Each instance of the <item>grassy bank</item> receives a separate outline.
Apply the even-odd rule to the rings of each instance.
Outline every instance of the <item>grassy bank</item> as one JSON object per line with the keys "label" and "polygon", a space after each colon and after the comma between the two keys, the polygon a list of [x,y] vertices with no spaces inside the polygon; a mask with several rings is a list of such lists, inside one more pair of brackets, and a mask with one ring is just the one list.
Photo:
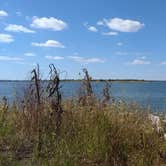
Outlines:
{"label": "grassy bank", "polygon": [[54,66],[50,64],[50,76],[48,86],[43,88],[40,82],[40,74],[38,69],[34,69],[32,72],[32,78],[30,86],[26,90],[24,96],[21,100],[17,100],[13,105],[9,106],[5,97],[1,103],[0,112],[0,165],[19,165],[56,166],[69,166],[86,165],[95,166],[99,165],[118,166],[138,165],[139,166],[149,166],[166,165],[166,142],[162,134],[166,131],[166,127],[162,124],[163,130],[159,134],[148,118],[149,110],[142,110],[139,106],[122,102],[116,102],[109,93],[109,87],[107,83],[103,91],[103,100],[95,98],[90,82],[90,78],[87,71],[85,69],[84,72],[85,76],[82,82],[82,86],[76,99],[62,100],[59,84],[60,83],[59,76]]}

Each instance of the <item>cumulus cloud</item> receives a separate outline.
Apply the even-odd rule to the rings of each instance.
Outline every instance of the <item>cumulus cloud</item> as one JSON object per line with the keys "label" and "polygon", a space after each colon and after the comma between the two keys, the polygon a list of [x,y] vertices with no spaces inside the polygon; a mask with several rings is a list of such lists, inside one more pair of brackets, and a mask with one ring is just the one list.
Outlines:
{"label": "cumulus cloud", "polygon": [[39,43],[33,42],[32,45],[38,47],[54,47],[61,48],[65,48],[65,46],[61,43],[59,41],[53,40],[48,40],[44,43]]}
{"label": "cumulus cloud", "polygon": [[111,19],[103,19],[103,20],[98,22],[98,26],[100,22],[100,26],[101,25],[107,26],[109,29],[121,32],[136,32],[143,28],[144,26],[144,24],[138,21],[126,19],[118,18],[113,18]]}
{"label": "cumulus cloud", "polygon": [[46,59],[53,60],[61,60],[65,58],[61,56],[60,56],[45,56]]}
{"label": "cumulus cloud", "polygon": [[23,59],[19,57],[5,56],[0,56],[0,61],[22,61]]}
{"label": "cumulus cloud", "polygon": [[84,23],[84,25],[89,31],[94,32],[98,32],[98,30],[95,26],[91,26],[87,24],[89,23]]}
{"label": "cumulus cloud", "polygon": [[11,24],[9,24],[5,29],[6,31],[17,32],[31,33],[35,33],[36,32],[32,30],[21,25]]}
{"label": "cumulus cloud", "polygon": [[99,30],[95,27],[93,26],[89,26],[91,27],[88,27],[88,30],[93,32],[97,32]]}
{"label": "cumulus cloud", "polygon": [[25,56],[32,57],[36,56],[36,54],[31,52],[26,52],[28,53],[24,53]]}
{"label": "cumulus cloud", "polygon": [[97,25],[104,25],[103,21],[99,21],[98,20]]}
{"label": "cumulus cloud", "polygon": [[130,64],[135,65],[146,65],[151,64],[151,62],[146,60],[146,57],[144,56],[133,60]]}
{"label": "cumulus cloud", "polygon": [[110,36],[114,36],[118,35],[118,32],[110,31],[111,32],[106,32],[102,33],[103,35]]}
{"label": "cumulus cloud", "polygon": [[67,58],[69,58],[77,62],[89,64],[87,63],[104,63],[104,60],[99,58],[86,58],[78,56],[70,56]]}
{"label": "cumulus cloud", "polygon": [[48,17],[43,17],[39,18],[37,17],[33,17],[33,21],[32,22],[31,27],[43,29],[50,29],[56,31],[60,31],[66,28],[67,28],[67,23],[66,23],[63,21],[59,19],[52,17],[46,18]]}
{"label": "cumulus cloud", "polygon": [[4,17],[8,16],[8,13],[6,11],[2,10],[0,10],[0,17]]}
{"label": "cumulus cloud", "polygon": [[13,36],[8,34],[2,34],[1,32],[0,37],[0,42],[3,43],[9,43],[14,41]]}

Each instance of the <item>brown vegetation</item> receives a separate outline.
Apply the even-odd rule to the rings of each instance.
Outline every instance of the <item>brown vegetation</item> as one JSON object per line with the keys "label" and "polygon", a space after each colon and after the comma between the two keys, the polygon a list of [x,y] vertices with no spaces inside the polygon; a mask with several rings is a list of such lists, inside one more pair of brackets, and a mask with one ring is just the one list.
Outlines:
{"label": "brown vegetation", "polygon": [[[166,165],[166,141],[165,141],[162,133],[158,133],[148,118],[148,112],[133,104],[129,104],[122,102],[115,102],[109,92],[109,86],[108,82],[103,90],[103,100],[100,100],[94,96],[91,84],[91,80],[86,69],[83,70],[85,77],[83,80],[83,85],[77,99],[70,99],[62,100],[59,74],[52,63],[50,66],[50,78],[47,86],[43,86],[40,76],[39,66],[32,71],[32,77],[30,86],[27,89],[21,102],[19,101],[9,107],[6,98],[2,101],[0,109],[0,165],[33,165],[37,166],[46,165],[52,166],[57,165],[71,166],[78,165],[88,165],[92,166],[103,165],[108,166],[128,166],[132,165],[145,166],[151,166]],[[163,131],[166,129],[163,125]]]}

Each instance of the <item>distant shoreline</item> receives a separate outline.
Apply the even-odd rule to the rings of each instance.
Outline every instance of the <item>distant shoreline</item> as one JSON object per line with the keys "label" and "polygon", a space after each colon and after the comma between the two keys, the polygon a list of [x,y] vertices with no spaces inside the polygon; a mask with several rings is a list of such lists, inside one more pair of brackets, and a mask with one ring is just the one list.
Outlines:
{"label": "distant shoreline", "polygon": [[[113,82],[166,82],[166,80],[144,80],[130,79],[94,79],[90,81],[95,82],[106,82],[104,81]],[[83,80],[79,79],[62,79],[61,82],[80,82]],[[0,82],[28,82],[31,80],[0,80]],[[41,80],[44,81],[49,81],[47,80]]]}

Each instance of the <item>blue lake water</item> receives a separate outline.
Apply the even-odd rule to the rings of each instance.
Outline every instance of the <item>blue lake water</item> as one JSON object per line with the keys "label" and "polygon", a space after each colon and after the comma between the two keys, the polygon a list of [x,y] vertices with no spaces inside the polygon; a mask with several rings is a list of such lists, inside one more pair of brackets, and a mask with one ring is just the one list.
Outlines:
{"label": "blue lake water", "polygon": [[[155,81],[153,82],[113,82],[112,81],[110,90],[112,95],[116,99],[120,99],[131,102],[134,101],[138,103],[143,106],[145,106],[150,105],[153,110],[156,111],[165,111],[166,109],[166,82],[162,81]],[[23,92],[23,89],[27,86],[27,82],[25,81],[0,81],[0,97],[6,96],[9,100],[9,101],[13,101],[18,94],[20,97]],[[77,93],[81,83],[79,82],[62,82],[62,88],[61,90],[64,98],[68,97],[72,97],[76,96]],[[97,96],[101,96],[103,87],[104,87],[105,83],[103,82],[93,82],[92,84],[94,91]]]}

